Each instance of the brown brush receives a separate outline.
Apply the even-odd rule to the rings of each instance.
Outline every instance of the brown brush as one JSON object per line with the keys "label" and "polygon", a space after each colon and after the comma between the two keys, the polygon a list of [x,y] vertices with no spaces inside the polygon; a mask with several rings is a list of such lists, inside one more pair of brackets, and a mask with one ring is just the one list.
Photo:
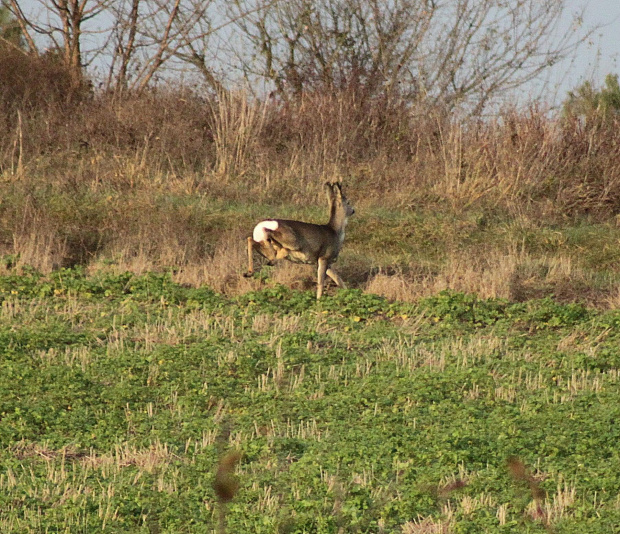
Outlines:
{"label": "brown brush", "polygon": [[217,470],[213,487],[220,503],[225,503],[230,502],[237,493],[239,486],[239,482],[234,473],[235,468],[241,457],[241,453],[237,451],[233,451],[228,453],[220,459]]}
{"label": "brown brush", "polygon": [[219,461],[213,485],[214,490],[218,499],[218,534],[226,534],[226,504],[232,500],[236,494],[239,488],[239,482],[234,473],[235,468],[241,457],[240,451],[231,451],[224,455]]}
{"label": "brown brush", "polygon": [[513,456],[508,458],[507,465],[509,472],[515,480],[526,483],[530,491],[535,504],[535,511],[532,518],[542,521],[548,531],[551,531],[547,516],[543,508],[542,503],[546,493],[541,488],[539,483],[534,476],[530,474],[525,465],[519,458]]}

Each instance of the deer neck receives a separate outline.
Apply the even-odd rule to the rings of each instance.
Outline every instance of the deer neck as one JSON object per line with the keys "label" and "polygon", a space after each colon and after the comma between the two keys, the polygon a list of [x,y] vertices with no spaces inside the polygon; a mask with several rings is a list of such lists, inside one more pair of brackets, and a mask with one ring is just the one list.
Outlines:
{"label": "deer neck", "polygon": [[347,222],[347,217],[344,208],[341,206],[339,206],[335,203],[330,203],[330,218],[328,226],[334,230],[338,235],[340,243],[344,242],[345,230]]}

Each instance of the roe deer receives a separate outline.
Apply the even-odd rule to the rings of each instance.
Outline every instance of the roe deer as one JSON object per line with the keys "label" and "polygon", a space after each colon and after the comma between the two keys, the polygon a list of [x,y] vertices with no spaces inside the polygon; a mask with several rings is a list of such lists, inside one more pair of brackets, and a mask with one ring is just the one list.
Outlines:
{"label": "roe deer", "polygon": [[348,218],[356,212],[346,198],[339,183],[325,183],[328,195],[330,215],[329,223],[322,225],[292,220],[272,219],[262,221],[254,228],[252,237],[248,237],[248,260],[249,268],[245,276],[251,276],[253,272],[253,249],[268,260],[268,265],[273,265],[276,260],[285,259],[297,263],[318,264],[317,299],[321,298],[324,287],[326,273],[340,288],[346,288],[343,280],[331,267],[336,260],[343,245]]}

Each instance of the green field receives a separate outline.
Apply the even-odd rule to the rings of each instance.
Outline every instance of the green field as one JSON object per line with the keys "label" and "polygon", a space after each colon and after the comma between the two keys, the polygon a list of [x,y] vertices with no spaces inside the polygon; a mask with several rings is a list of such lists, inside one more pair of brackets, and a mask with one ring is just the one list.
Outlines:
{"label": "green field", "polygon": [[[620,311],[593,310],[577,303],[560,304],[548,298],[517,303],[446,292],[405,305],[356,290],[335,292],[316,303],[313,290],[295,291],[279,285],[235,297],[175,284],[169,274],[88,274],[82,268],[57,270],[46,276],[27,269],[0,277],[0,445],[0,532],[28,532],[261,533],[470,533],[497,532],[620,533]],[[229,505],[218,504],[213,486],[218,460],[233,450],[242,454],[235,471],[240,488]]]}
{"label": "green field", "polygon": [[[575,87],[562,102],[510,98],[505,89],[536,73],[514,54],[518,48],[547,65],[545,18],[561,14],[561,0],[526,10],[508,7],[522,2],[454,2],[370,3],[360,12],[346,2],[298,3],[260,2],[241,17],[243,2],[224,3],[223,17],[239,12],[230,29],[258,23],[251,65],[237,65],[232,42],[192,48],[191,11],[220,9],[210,2],[158,2],[83,2],[39,2],[49,21],[31,25],[13,1],[0,6],[0,379],[0,534],[42,533],[247,534],[444,534],[523,533],[620,534],[620,86],[615,75]],[[355,209],[336,268],[350,289],[327,288],[325,299],[316,302],[316,267],[283,263],[247,278],[247,238],[257,223],[271,217],[323,224],[330,216],[323,185],[340,182]],[[455,30],[447,37],[441,77],[397,58],[433,54],[416,36],[434,13],[458,4]],[[93,17],[101,12],[121,17],[99,53],[87,43]],[[212,82],[155,73],[166,61],[175,72],[181,61],[204,67]],[[351,36],[305,23],[333,9],[336,26],[358,28]],[[289,46],[290,57],[268,65],[267,85],[260,81],[260,61]],[[47,28],[54,45],[42,51],[23,40],[32,29],[45,41]],[[269,43],[271,19],[296,27]],[[114,50],[107,78],[95,60]],[[215,28],[206,18],[198,33],[213,43]],[[381,31],[380,46],[371,45],[367,31]],[[212,58],[221,54],[227,66],[211,70]],[[253,87],[234,87],[246,74]],[[520,20],[525,29],[501,34]],[[481,75],[495,68],[501,79]],[[381,9],[392,14],[378,25]],[[159,25],[168,36],[157,41]]]}

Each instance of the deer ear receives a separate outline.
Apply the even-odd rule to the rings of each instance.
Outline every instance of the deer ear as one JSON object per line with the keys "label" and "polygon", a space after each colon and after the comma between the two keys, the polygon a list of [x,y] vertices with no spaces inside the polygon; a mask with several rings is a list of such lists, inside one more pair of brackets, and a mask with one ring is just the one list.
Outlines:
{"label": "deer ear", "polygon": [[332,183],[328,182],[327,181],[324,185],[325,190],[329,198],[332,198],[334,194],[334,186]]}

